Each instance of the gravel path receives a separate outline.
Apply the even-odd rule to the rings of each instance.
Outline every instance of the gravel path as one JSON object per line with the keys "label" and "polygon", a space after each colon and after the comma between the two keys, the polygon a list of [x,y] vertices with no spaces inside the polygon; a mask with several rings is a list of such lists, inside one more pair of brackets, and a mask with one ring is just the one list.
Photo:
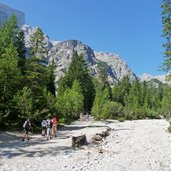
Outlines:
{"label": "gravel path", "polygon": [[[58,131],[58,136],[48,141],[40,135],[33,135],[29,141],[22,142],[17,133],[5,132],[0,132],[0,171],[53,171],[57,170],[72,171],[78,171],[82,170],[87,171],[160,171],[171,171],[171,136],[167,131],[169,124],[164,120],[139,120],[135,121],[116,122],[118,121],[98,122],[92,121],[79,123],[79,121],[64,127]],[[96,147],[89,145],[87,149],[71,149],[71,136],[75,135],[86,134],[87,140],[90,142],[93,135],[98,132],[102,132],[107,126],[111,127],[110,135],[105,139]],[[103,153],[99,153],[97,149],[103,149]]]}

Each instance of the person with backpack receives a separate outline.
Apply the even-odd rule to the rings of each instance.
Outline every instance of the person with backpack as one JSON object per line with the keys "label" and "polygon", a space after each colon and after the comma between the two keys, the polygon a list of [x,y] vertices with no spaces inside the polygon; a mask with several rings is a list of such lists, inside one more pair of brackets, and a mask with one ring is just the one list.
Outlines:
{"label": "person with backpack", "polygon": [[56,114],[52,119],[52,125],[53,123],[52,128],[52,136],[55,136],[56,138],[57,128],[57,123],[58,125],[57,120]]}
{"label": "person with backpack", "polygon": [[51,131],[53,123],[52,123],[51,119],[48,118],[47,121],[47,127],[46,125],[47,131],[47,140],[52,139],[52,136]]}
{"label": "person with backpack", "polygon": [[26,119],[23,125],[24,130],[24,134],[22,140],[23,142],[25,139],[26,137],[28,141],[30,139],[29,136],[29,132],[31,129],[31,123],[29,119]]}
{"label": "person with backpack", "polygon": [[47,120],[44,118],[41,123],[42,132],[42,136],[45,136],[46,135],[47,125]]}

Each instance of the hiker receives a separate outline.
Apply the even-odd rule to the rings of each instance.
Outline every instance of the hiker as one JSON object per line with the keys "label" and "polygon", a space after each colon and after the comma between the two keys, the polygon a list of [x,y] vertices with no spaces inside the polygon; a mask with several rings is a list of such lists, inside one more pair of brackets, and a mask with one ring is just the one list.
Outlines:
{"label": "hiker", "polygon": [[80,121],[83,122],[84,118],[84,117],[83,113],[80,113]]}
{"label": "hiker", "polygon": [[47,122],[45,118],[44,118],[41,123],[42,132],[42,136],[45,136],[46,134],[47,126]]}
{"label": "hiker", "polygon": [[52,125],[53,123],[52,128],[52,136],[55,136],[56,138],[57,128],[57,123],[58,125],[57,120],[56,114],[52,119]]}
{"label": "hiker", "polygon": [[31,131],[31,123],[29,119],[26,119],[23,125],[24,130],[24,134],[22,140],[23,142],[26,137],[27,139],[28,141],[30,139],[28,134],[29,134],[30,129]]}
{"label": "hiker", "polygon": [[47,140],[52,139],[51,128],[52,128],[52,124],[53,124],[51,120],[51,119],[48,118],[47,121],[47,127],[46,125],[47,131]]}
{"label": "hiker", "polygon": [[86,120],[88,123],[89,119],[89,114],[87,112],[86,116]]}

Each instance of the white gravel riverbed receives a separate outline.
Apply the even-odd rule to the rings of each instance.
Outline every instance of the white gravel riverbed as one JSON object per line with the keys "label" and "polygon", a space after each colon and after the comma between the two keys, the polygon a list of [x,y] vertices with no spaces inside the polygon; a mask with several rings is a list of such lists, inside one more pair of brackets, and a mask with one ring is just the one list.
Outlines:
{"label": "white gravel riverbed", "polygon": [[[171,171],[171,134],[168,133],[167,129],[169,125],[167,121],[163,120],[138,120],[134,121],[127,121],[123,122],[113,121],[106,122],[98,121],[81,122],[77,121],[70,125],[67,125],[58,131],[57,137],[55,137],[51,140],[47,141],[46,138],[39,135],[33,135],[29,141],[22,142],[21,139],[16,132],[0,132],[0,171],[57,171],[55,170],[64,171]],[[98,146],[97,148],[104,149],[103,153],[99,153],[97,150],[87,149],[73,149],[71,146],[71,136],[85,134],[89,143],[93,135],[106,129],[106,126],[111,127],[110,135],[103,140]]]}

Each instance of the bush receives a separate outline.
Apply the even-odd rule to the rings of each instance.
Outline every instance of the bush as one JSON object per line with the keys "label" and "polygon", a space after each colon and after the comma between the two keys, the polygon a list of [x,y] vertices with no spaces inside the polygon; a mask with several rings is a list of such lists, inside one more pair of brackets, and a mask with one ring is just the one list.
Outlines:
{"label": "bush", "polygon": [[150,110],[148,112],[147,110],[147,115],[146,116],[151,119],[161,119],[161,118],[158,112]]}
{"label": "bush", "polygon": [[100,118],[107,119],[115,119],[121,115],[122,115],[123,108],[122,104],[121,104],[117,102],[114,102],[108,101],[104,103],[102,107],[102,111],[100,116],[102,117]]}
{"label": "bush", "polygon": [[171,134],[171,122],[169,122],[170,126],[169,125],[168,130]]}
{"label": "bush", "polygon": [[145,118],[154,119],[159,119],[161,118],[158,112],[152,110],[148,110],[143,108],[140,108],[136,109],[125,109],[124,111],[124,115],[125,119],[131,120],[138,119],[147,119]]}

